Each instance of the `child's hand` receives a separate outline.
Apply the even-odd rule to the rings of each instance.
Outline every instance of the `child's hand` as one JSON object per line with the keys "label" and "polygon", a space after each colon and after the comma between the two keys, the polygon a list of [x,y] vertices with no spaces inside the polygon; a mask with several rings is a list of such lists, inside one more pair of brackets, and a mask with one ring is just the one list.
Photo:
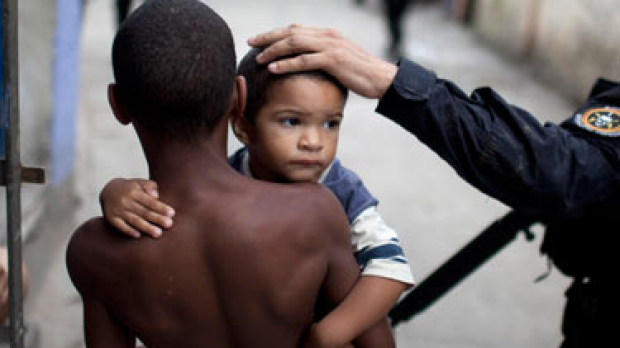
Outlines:
{"label": "child's hand", "polygon": [[122,232],[127,235],[136,238],[140,237],[142,232],[156,238],[162,235],[162,227],[166,229],[171,227],[173,223],[174,209],[158,200],[158,194],[157,185],[154,181],[139,179],[123,179],[117,178],[107,183],[100,195],[100,201],[104,216],[109,223]]}

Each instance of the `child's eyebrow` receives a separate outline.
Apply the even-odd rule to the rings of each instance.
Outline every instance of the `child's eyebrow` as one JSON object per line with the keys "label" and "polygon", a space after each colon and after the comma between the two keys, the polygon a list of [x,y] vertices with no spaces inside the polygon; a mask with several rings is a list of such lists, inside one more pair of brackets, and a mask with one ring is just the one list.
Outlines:
{"label": "child's eyebrow", "polygon": [[281,109],[283,110],[279,110],[273,114],[276,116],[278,116],[281,114],[290,114],[303,115],[307,115],[310,113],[297,109]]}
{"label": "child's eyebrow", "polygon": [[[291,114],[301,116],[307,116],[311,115],[311,112],[308,112],[303,110],[291,108],[286,108],[288,109],[283,109],[279,110],[272,115],[277,116],[290,116]],[[333,117],[344,118],[344,113],[341,111],[336,111],[332,113],[330,112],[329,111],[326,115],[329,117]]]}

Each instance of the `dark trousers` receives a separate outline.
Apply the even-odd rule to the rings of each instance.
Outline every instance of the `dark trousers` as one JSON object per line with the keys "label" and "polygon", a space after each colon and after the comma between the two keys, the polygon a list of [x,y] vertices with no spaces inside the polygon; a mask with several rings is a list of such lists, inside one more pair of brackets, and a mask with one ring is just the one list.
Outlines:
{"label": "dark trousers", "polygon": [[402,31],[402,21],[405,11],[411,0],[384,0],[384,9],[387,22],[388,29],[390,37],[390,49],[394,50],[400,48],[403,36]]}
{"label": "dark trousers", "polygon": [[[586,281],[579,279],[574,281],[566,294],[567,298],[562,327],[564,338],[561,348],[594,348],[615,346],[616,335],[620,334],[620,314],[619,309],[620,305],[619,294],[614,292],[615,287],[611,286],[611,280],[603,283],[594,280]],[[615,276],[609,274],[610,279]]]}

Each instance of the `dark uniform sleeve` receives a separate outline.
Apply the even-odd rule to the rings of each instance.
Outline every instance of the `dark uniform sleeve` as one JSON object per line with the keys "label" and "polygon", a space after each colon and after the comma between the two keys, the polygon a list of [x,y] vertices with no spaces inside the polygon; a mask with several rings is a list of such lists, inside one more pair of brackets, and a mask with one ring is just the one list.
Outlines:
{"label": "dark uniform sleeve", "polygon": [[612,195],[618,196],[617,187],[612,189],[609,185],[616,177],[614,166],[609,155],[585,137],[579,136],[557,125],[549,123],[543,125],[527,112],[506,102],[490,88],[477,89],[469,97],[451,82],[437,78],[435,74],[410,61],[402,60],[393,83],[378,104],[377,111],[389,118],[413,134],[451,165],[462,178],[483,192],[516,209],[558,217],[580,215],[589,210],[606,207],[610,204]]}

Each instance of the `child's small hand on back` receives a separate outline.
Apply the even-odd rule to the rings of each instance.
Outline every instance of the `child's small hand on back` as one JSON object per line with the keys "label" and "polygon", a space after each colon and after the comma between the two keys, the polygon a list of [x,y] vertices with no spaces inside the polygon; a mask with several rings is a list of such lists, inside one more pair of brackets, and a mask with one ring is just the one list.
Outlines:
{"label": "child's small hand on back", "polygon": [[162,228],[167,229],[171,227],[173,223],[174,209],[159,200],[158,195],[157,183],[151,180],[137,179],[124,179],[118,178],[112,180],[106,184],[100,194],[100,201],[105,219],[116,228],[126,235],[136,238],[140,237],[142,233],[149,235],[154,238],[161,236],[162,232]]}

